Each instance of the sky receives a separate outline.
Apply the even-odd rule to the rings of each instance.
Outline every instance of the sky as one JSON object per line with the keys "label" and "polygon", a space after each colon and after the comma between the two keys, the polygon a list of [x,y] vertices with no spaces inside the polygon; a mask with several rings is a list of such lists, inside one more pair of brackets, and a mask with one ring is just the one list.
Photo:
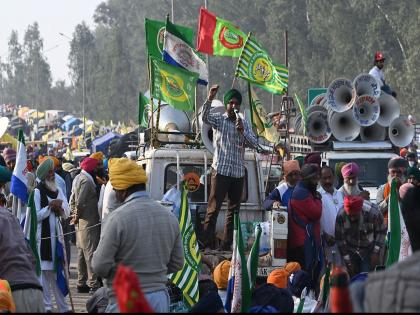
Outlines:
{"label": "sky", "polygon": [[23,43],[24,34],[29,25],[38,22],[41,36],[44,44],[44,54],[50,65],[53,81],[61,80],[65,80],[67,84],[71,84],[68,73],[68,56],[70,49],[70,40],[60,35],[61,32],[71,38],[76,26],[84,20],[91,29],[94,29],[93,15],[96,8],[99,4],[106,0],[0,0],[0,57],[3,61],[7,58],[8,48],[7,44],[12,30],[17,30],[20,44]]}

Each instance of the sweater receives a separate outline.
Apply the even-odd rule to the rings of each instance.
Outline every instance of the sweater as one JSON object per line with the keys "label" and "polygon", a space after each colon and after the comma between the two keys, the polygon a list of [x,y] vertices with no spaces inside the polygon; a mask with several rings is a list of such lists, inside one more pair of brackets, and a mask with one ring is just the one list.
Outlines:
{"label": "sweater", "polygon": [[0,208],[0,278],[8,281],[12,289],[15,287],[29,286],[34,288],[37,287],[42,288],[37,277],[35,267],[36,264],[34,256],[24,236],[22,229],[19,224],[18,219],[5,208]]}
{"label": "sweater", "polygon": [[[93,256],[92,267],[97,274],[105,279],[108,287],[112,289],[112,283],[118,264],[131,267],[139,278],[141,287],[144,294],[166,289],[167,275],[182,269],[184,262],[183,249],[178,221],[172,213],[151,198],[144,192],[138,192],[129,196],[123,204],[108,215],[102,231],[99,244]],[[113,291],[109,294],[111,301],[115,299]]]}

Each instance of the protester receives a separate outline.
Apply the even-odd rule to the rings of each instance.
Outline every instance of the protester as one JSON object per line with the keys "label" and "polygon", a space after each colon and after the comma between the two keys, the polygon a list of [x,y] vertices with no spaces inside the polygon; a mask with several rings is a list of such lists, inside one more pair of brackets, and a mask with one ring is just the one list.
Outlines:
{"label": "protester", "polygon": [[45,312],[42,290],[42,287],[36,273],[36,262],[32,252],[25,239],[19,221],[5,207],[5,197],[1,193],[0,198],[0,275],[0,279],[7,280],[10,286],[17,313],[40,313]]}
{"label": "protester", "polygon": [[396,97],[396,92],[391,89],[389,85],[386,84],[385,80],[385,76],[383,70],[385,59],[380,51],[375,52],[374,62],[374,66],[369,72],[369,74],[373,76],[377,81],[381,90],[395,97]]}
{"label": "protester", "polygon": [[358,180],[359,171],[360,171],[359,167],[356,163],[352,162],[344,165],[341,169],[341,173],[344,181],[342,187],[338,190],[345,195],[350,195],[352,196],[361,195],[364,199],[369,200],[369,194],[367,191],[363,191],[359,185]]}
{"label": "protester", "polygon": [[16,162],[16,152],[14,149],[10,148],[5,148],[3,151],[3,155],[6,165],[9,169],[12,173],[13,172]]}
{"label": "protester", "polygon": [[420,169],[414,166],[412,167],[408,167],[407,172],[407,182],[410,183],[411,183],[416,186],[420,184]]}
{"label": "protester", "polygon": [[370,274],[365,285],[365,293],[364,312],[393,313],[398,313],[409,312],[416,313],[420,312],[419,298],[420,294],[420,235],[419,231],[420,227],[420,187],[417,186],[408,190],[401,202],[401,212],[409,235],[411,246],[413,251],[413,255],[391,266],[384,271],[376,273]]}
{"label": "protester", "polygon": [[59,217],[68,218],[70,211],[65,195],[57,185],[55,180],[54,163],[52,159],[46,157],[37,168],[36,175],[39,181],[38,185],[34,190],[34,201],[38,219],[38,246],[40,253],[42,276],[42,283],[45,308],[47,312],[52,310],[52,305],[51,294],[54,293],[56,303],[60,312],[66,312],[69,310],[63,294],[57,283],[58,274],[56,264],[58,259],[57,254],[58,243],[57,236],[63,234]]}
{"label": "protester", "polygon": [[291,293],[286,289],[281,289],[271,284],[264,284],[257,288],[252,292],[251,301],[251,307],[248,313],[293,313],[294,303]]}
{"label": "protester", "polygon": [[[335,189],[334,184],[334,170],[328,166],[324,166],[321,170],[320,187],[318,190],[322,197],[321,233],[323,244],[324,257],[326,258],[325,264],[332,263],[333,257],[333,252],[337,253],[338,251],[335,240],[335,223],[338,212],[342,209],[344,201],[344,197],[343,193]],[[333,263],[340,263],[339,256],[334,256],[337,260]]]}
{"label": "protester", "polygon": [[405,158],[406,158],[407,152],[408,154],[408,149],[406,148],[401,148],[399,152],[400,157]]}
{"label": "protester", "polygon": [[315,164],[305,164],[302,169],[302,179],[296,186],[292,194],[290,201],[289,208],[287,257],[288,261],[298,262],[302,268],[311,275],[311,289],[315,289],[321,267],[320,255],[321,257],[320,248],[321,244],[320,237],[320,220],[322,212],[322,203],[320,194],[316,191],[319,178],[319,167]]}
{"label": "protester", "polygon": [[224,305],[225,305],[227,294],[228,281],[229,275],[229,271],[231,266],[231,262],[228,260],[223,260],[223,261],[219,263],[216,267],[213,272],[213,277],[214,281],[216,284],[218,289],[218,293],[222,300],[223,304]]}
{"label": "protester", "polygon": [[116,194],[114,190],[110,181],[108,181],[105,186],[103,194],[102,207],[102,215],[101,217],[102,221],[112,212],[120,206],[121,204],[117,199]]}
{"label": "protester", "polygon": [[344,208],[337,214],[335,229],[335,239],[348,272],[351,277],[361,272],[367,272],[373,270],[379,262],[380,256],[380,252],[384,245],[385,237],[387,230],[381,213],[375,208],[371,208],[367,211],[363,208],[364,201],[361,196],[344,196]]}
{"label": "protester", "polygon": [[183,267],[184,259],[179,224],[175,216],[157,202],[151,199],[145,191],[147,177],[144,170],[133,161],[123,158],[116,158],[109,161],[109,177],[118,199],[122,203],[120,207],[108,215],[98,247],[93,256],[92,266],[94,271],[106,280],[106,284],[110,290],[109,294],[110,302],[106,312],[113,312],[118,311],[114,294],[111,288],[118,262],[131,267],[138,276],[144,293],[151,307],[157,312],[169,312],[169,297],[166,287],[167,275],[176,272]]}
{"label": "protester", "polygon": [[289,200],[293,190],[297,183],[300,179],[300,171],[299,162],[295,160],[292,160],[283,162],[283,171],[284,179],[269,195],[265,200],[262,207],[266,210],[270,210],[273,208],[278,208],[280,205],[286,207],[288,206]]}
{"label": "protester", "polygon": [[407,160],[409,168],[410,167],[414,167],[418,168],[417,154],[414,152],[408,152],[406,155],[405,159]]}
{"label": "protester", "polygon": [[392,180],[395,179],[397,180],[397,189],[403,184],[405,183],[406,179],[404,174],[407,167],[407,161],[400,157],[396,158],[392,158],[388,163],[388,176],[387,183],[379,187],[377,194],[376,201],[379,209],[382,213],[384,217],[385,223],[387,226],[388,222],[388,204],[390,193]]}
{"label": "protester", "polygon": [[92,260],[93,254],[97,247],[100,236],[100,232],[98,208],[98,201],[96,191],[96,187],[94,179],[94,171],[98,163],[96,159],[86,158],[81,162],[81,173],[74,178],[72,193],[70,200],[70,206],[72,210],[72,214],[73,218],[72,223],[76,225],[76,233],[78,252],[78,272],[77,291],[80,293],[94,292],[100,287],[97,276],[92,269]]}
{"label": "protester", "polygon": [[200,297],[199,301],[191,308],[190,313],[225,313],[223,304],[221,299],[217,292],[211,292],[206,295],[202,297]]}
{"label": "protester", "polygon": [[203,105],[202,118],[203,122],[213,127],[213,136],[215,140],[215,150],[213,158],[210,195],[204,225],[204,231],[205,237],[202,241],[204,247],[215,248],[215,233],[217,218],[226,194],[229,199],[225,221],[224,238],[222,249],[229,251],[233,240],[233,223],[234,213],[239,211],[243,190],[245,170],[244,169],[244,160],[245,146],[258,147],[258,142],[246,120],[241,119],[235,115],[235,111],[239,111],[242,101],[242,96],[239,91],[232,89],[225,93],[224,98],[224,103],[226,107],[226,111],[223,115],[219,113],[210,113],[211,103],[215,98],[219,87],[216,85],[210,89],[207,100]]}
{"label": "protester", "polygon": [[287,284],[287,289],[291,292],[294,302],[294,313],[296,313],[302,297],[302,292],[306,287],[306,295],[304,296],[305,300],[303,306],[302,313],[312,313],[315,308],[318,302],[314,299],[313,292],[309,291],[308,287],[309,288],[311,284],[311,279],[309,275],[306,271],[302,270],[297,270],[299,271],[294,272],[289,276],[289,280]]}

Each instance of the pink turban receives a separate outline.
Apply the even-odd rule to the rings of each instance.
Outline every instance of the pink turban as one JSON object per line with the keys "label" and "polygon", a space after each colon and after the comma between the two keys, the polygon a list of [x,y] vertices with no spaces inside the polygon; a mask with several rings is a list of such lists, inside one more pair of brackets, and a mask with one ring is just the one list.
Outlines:
{"label": "pink turban", "polygon": [[357,164],[353,162],[346,164],[342,167],[341,172],[341,173],[344,179],[345,178],[352,176],[357,176],[359,173],[359,168]]}
{"label": "pink turban", "polygon": [[81,165],[80,165],[83,170],[89,173],[93,171],[96,167],[99,161],[93,158],[87,157],[82,161]]}
{"label": "pink turban", "polygon": [[308,154],[307,154],[305,158],[304,159],[304,164],[317,164],[319,167],[321,164],[321,157],[320,153],[316,152],[312,152]]}

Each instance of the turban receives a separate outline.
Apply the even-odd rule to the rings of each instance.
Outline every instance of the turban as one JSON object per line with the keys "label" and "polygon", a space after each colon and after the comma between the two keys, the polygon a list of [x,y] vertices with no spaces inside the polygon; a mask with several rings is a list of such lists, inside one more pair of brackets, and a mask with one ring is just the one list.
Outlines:
{"label": "turban", "polygon": [[408,151],[406,148],[402,148],[401,150],[400,148],[400,156],[404,158],[405,158]]}
{"label": "turban", "polygon": [[227,106],[227,105],[232,98],[236,98],[238,100],[239,104],[239,106],[242,102],[242,96],[240,92],[238,90],[234,89],[231,89],[225,93],[224,96],[224,105]]}
{"label": "turban", "polygon": [[408,158],[412,158],[416,159],[416,153],[412,152],[409,152],[407,153],[405,158],[408,159]]}
{"label": "turban", "polygon": [[307,154],[305,158],[304,159],[304,164],[317,164],[319,167],[321,164],[321,155],[317,152],[312,152],[308,154]]}
{"label": "turban", "polygon": [[358,176],[359,172],[359,167],[356,163],[352,162],[344,165],[341,169],[341,173],[343,178],[347,178],[351,176]]}
{"label": "turban", "polygon": [[289,272],[289,274],[291,274],[299,270],[301,270],[301,267],[299,263],[297,262],[288,262],[290,263],[286,263],[286,265],[284,267],[285,270]]}
{"label": "turban", "polygon": [[401,185],[399,189],[399,195],[401,199],[403,199],[410,188],[416,187],[411,183],[406,183],[402,185]]}
{"label": "turban", "polygon": [[289,160],[291,161],[287,161],[283,162],[283,172],[285,176],[286,176],[292,172],[295,171],[300,171],[299,162],[295,160]]}
{"label": "turban", "polygon": [[220,289],[227,289],[227,288],[229,273],[230,268],[231,264],[229,260],[224,260],[218,264],[214,270],[213,275],[214,282],[215,282],[219,290]]}
{"label": "turban", "polygon": [[52,158],[52,160],[54,164],[54,168],[58,168],[60,165],[60,161],[54,156],[48,156],[51,160]]}
{"label": "turban", "polygon": [[42,181],[45,179],[48,174],[49,171],[54,169],[54,164],[53,160],[47,157],[48,158],[44,158],[40,165],[38,167],[36,171],[36,176]]}
{"label": "turban", "polygon": [[10,148],[5,148],[3,151],[3,156],[5,160],[6,163],[10,161],[15,161],[16,159],[16,151],[14,149]]}
{"label": "turban", "polygon": [[344,199],[344,208],[345,212],[349,215],[355,215],[359,214],[362,210],[364,199],[360,196],[345,196]]}
{"label": "turban", "polygon": [[272,271],[267,278],[267,283],[275,285],[278,288],[287,288],[287,285],[289,273],[284,268],[280,268]]}
{"label": "turban", "polygon": [[90,158],[97,159],[95,160],[102,161],[104,159],[104,155],[101,151],[97,151],[99,152],[96,152],[90,155]]}
{"label": "turban", "polygon": [[306,271],[302,270],[299,270],[290,275],[290,279],[288,283],[287,287],[293,295],[300,298],[302,292],[305,287],[309,288],[311,280],[309,275]]}
{"label": "turban", "polygon": [[0,183],[5,183],[11,181],[12,173],[7,167],[1,166],[0,167]]}
{"label": "turban", "polygon": [[388,169],[405,168],[409,167],[408,166],[407,160],[403,159],[405,158],[397,157],[393,157],[395,158],[390,159],[388,163]]}
{"label": "turban", "polygon": [[124,190],[132,186],[139,184],[145,184],[147,181],[147,177],[145,172],[142,167],[138,166],[135,162],[129,159],[125,158],[114,158],[109,160],[109,178],[113,187],[117,190]]}
{"label": "turban", "polygon": [[319,169],[318,165],[314,164],[304,164],[302,168],[301,173],[303,179],[308,179],[315,176],[319,173]]}
{"label": "turban", "polygon": [[211,292],[206,295],[200,297],[199,301],[191,308],[190,313],[216,313],[224,309],[223,303],[218,293],[216,292]]}
{"label": "turban", "polygon": [[64,163],[63,163],[62,167],[65,172],[69,172],[76,167],[72,164],[68,162]]}
{"label": "turban", "polygon": [[304,163],[304,157],[302,156],[296,156],[298,157],[294,158],[294,160],[297,160],[299,164],[299,166],[301,169]]}
{"label": "turban", "polygon": [[407,176],[414,176],[416,180],[420,181],[420,170],[416,167],[408,167],[407,172]]}
{"label": "turban", "polygon": [[0,309],[3,314],[3,312],[10,313],[15,313],[16,311],[16,307],[13,298],[12,292],[9,284],[7,280],[0,280]]}
{"label": "turban", "polygon": [[98,163],[99,162],[95,159],[89,157],[85,157],[87,158],[84,158],[80,165],[83,170],[89,173],[91,173],[96,167]]}
{"label": "turban", "polygon": [[260,306],[265,306],[269,305],[275,308],[282,313],[293,313],[294,303],[293,298],[289,290],[285,289],[278,288],[271,284],[264,284],[252,291],[251,307]]}

